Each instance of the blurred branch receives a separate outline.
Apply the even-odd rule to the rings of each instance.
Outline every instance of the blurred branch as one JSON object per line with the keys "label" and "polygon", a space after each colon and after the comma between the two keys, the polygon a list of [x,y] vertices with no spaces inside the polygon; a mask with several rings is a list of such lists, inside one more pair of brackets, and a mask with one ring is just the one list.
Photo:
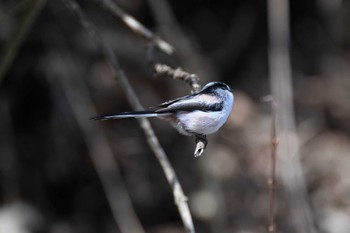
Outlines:
{"label": "blurred branch", "polygon": [[275,233],[276,231],[275,214],[275,208],[276,176],[276,154],[278,142],[278,139],[276,133],[276,106],[275,102],[271,102],[272,108],[272,114],[273,120],[272,118],[271,142],[272,148],[270,161],[271,163],[271,172],[270,177],[268,181],[269,190],[269,224],[268,229],[270,233]]}
{"label": "blurred branch", "polygon": [[310,206],[307,200],[307,196],[303,172],[300,162],[299,151],[295,126],[295,121],[294,116],[291,69],[289,49],[289,0],[268,0],[268,7],[269,44],[269,57],[270,83],[272,94],[279,107],[276,113],[277,120],[276,131],[280,141],[279,147],[277,151],[280,170],[279,174],[286,191],[286,200],[289,205],[291,215],[291,219],[297,233],[312,233],[316,232],[313,221],[313,217],[311,211]]}
{"label": "blurred branch", "polygon": [[[70,59],[64,58],[59,58],[56,62],[60,63],[51,65],[52,70],[59,68],[55,73],[62,74],[54,80],[60,80],[77,121],[81,129],[94,165],[101,181],[115,220],[121,232],[125,233],[130,232],[141,233],[145,232],[134,211],[132,205],[129,195],[121,177],[119,169],[112,150],[107,141],[107,137],[103,131],[98,127],[90,122],[88,116],[97,115],[87,88],[84,82],[78,78],[66,78],[71,76],[69,71],[65,71],[64,67],[68,67],[69,65],[64,62]],[[72,9],[75,13],[75,8],[80,6],[70,1],[65,1],[68,7]]]}
{"label": "blurred branch", "polygon": [[70,66],[66,63],[70,59],[62,56],[56,59],[56,64],[50,65],[51,71],[58,67],[59,67],[60,71],[52,72],[47,76],[52,76],[53,72],[61,74],[54,80],[60,80],[72,110],[75,116],[87,146],[90,155],[105,192],[109,204],[115,220],[122,233],[126,233],[130,232],[141,233],[145,232],[135,213],[128,193],[120,173],[117,162],[114,157],[113,152],[108,142],[106,134],[98,127],[90,122],[87,116],[96,115],[96,111],[93,105],[91,97],[85,83],[80,79],[71,74],[71,72],[63,69]]}
{"label": "blurred branch", "polygon": [[156,44],[159,49],[166,53],[170,55],[174,52],[174,48],[168,43],[157,36],[138,21],[135,18],[128,14],[122,9],[112,0],[96,0],[98,4],[115,17],[121,20],[128,27],[134,32],[138,35]]}
{"label": "blurred branch", "polygon": [[46,1],[47,0],[26,0],[31,3],[28,8],[26,13],[23,17],[19,26],[15,30],[12,36],[4,46],[4,51],[0,59],[0,86],[7,72],[7,71],[12,64],[18,53],[19,49],[31,28],[32,28],[33,24],[41,11]]}
{"label": "blurred branch", "polygon": [[269,206],[268,227],[268,232],[271,233],[275,233],[276,231],[275,214],[275,203],[276,181],[276,154],[278,142],[278,140],[276,132],[276,110],[277,106],[272,96],[268,95],[263,98],[264,103],[265,102],[270,102],[271,106],[272,115],[271,130],[271,150],[270,165],[271,171],[270,175],[268,179],[269,197]]}
{"label": "blurred branch", "polygon": [[[186,230],[189,233],[194,233],[195,231],[192,219],[187,202],[187,198],[184,194],[175,172],[157,138],[148,120],[144,118],[140,118],[138,121],[146,136],[147,141],[159,162],[173,191],[174,198]],[[78,18],[80,22],[96,42],[100,44],[106,57],[111,64],[112,67],[123,88],[126,92],[127,98],[134,110],[142,110],[143,108],[140,102],[130,84],[124,72],[121,68],[117,59],[110,47],[105,43],[89,21],[76,2],[72,0],[63,0]]]}
{"label": "blurred branch", "polygon": [[[50,68],[48,77],[58,74],[53,80],[58,80],[61,82],[58,86],[62,86],[81,131],[96,170],[105,192],[115,220],[122,233],[132,232],[139,233],[145,233],[133,209],[130,198],[124,183],[121,177],[117,162],[114,157],[113,152],[108,142],[106,134],[98,127],[90,122],[87,116],[96,115],[96,111],[93,105],[91,97],[85,83],[79,77],[75,77],[67,67],[69,67],[69,57],[65,57],[61,55],[52,59],[48,63]],[[54,82],[52,86],[57,86]]]}

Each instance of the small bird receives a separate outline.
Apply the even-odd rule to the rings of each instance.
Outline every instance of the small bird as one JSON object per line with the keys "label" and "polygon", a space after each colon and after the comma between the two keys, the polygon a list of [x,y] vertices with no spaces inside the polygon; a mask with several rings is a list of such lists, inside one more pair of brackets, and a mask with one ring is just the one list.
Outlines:
{"label": "small bird", "polygon": [[92,118],[94,120],[104,120],[128,118],[140,118],[157,117],[170,123],[181,134],[189,136],[196,136],[196,140],[200,139],[207,145],[206,135],[214,133],[225,123],[232,109],[234,101],[234,97],[232,91],[229,86],[221,82],[210,82],[203,87],[199,92],[169,101],[163,103],[151,110],[145,111],[128,112],[116,113],[118,114],[103,115]]}

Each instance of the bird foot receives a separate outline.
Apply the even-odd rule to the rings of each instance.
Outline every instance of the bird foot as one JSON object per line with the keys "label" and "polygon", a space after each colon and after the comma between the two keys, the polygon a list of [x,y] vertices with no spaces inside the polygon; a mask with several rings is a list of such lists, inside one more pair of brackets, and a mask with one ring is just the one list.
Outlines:
{"label": "bird foot", "polygon": [[208,141],[205,135],[197,135],[196,138],[196,146],[194,154],[195,157],[197,157],[201,156],[208,143]]}

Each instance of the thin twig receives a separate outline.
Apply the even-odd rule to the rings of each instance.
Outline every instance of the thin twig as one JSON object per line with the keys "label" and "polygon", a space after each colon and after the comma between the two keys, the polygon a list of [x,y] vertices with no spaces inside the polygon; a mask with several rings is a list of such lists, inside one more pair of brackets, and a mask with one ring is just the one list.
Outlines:
{"label": "thin twig", "polygon": [[[157,138],[148,120],[144,118],[140,118],[138,121],[146,136],[147,141],[159,162],[173,191],[174,198],[186,230],[189,233],[195,233],[194,225],[192,219],[187,202],[187,198],[184,194],[175,172]],[[93,38],[96,42],[100,44],[107,59],[111,64],[112,68],[116,74],[116,76],[126,92],[127,98],[134,110],[142,110],[143,108],[140,102],[130,84],[126,75],[120,66],[116,56],[107,44],[103,40],[94,28],[80,8],[78,4],[73,0],[63,0],[78,18],[83,26]]]}
{"label": "thin twig", "polygon": [[156,44],[158,48],[167,54],[171,55],[174,51],[174,48],[168,43],[162,39],[157,36],[151,31],[138,21],[135,18],[128,14],[116,4],[117,3],[111,0],[96,0],[98,4],[115,17],[119,19],[128,27],[134,32],[138,35],[147,40]]}
{"label": "thin twig", "polygon": [[41,10],[45,4],[46,0],[39,0],[31,1],[33,0],[28,0],[28,2],[31,2],[31,5],[27,11],[29,11],[24,16],[19,26],[8,41],[4,46],[4,51],[0,59],[0,86],[7,72],[7,71],[12,64],[17,55],[21,45],[31,28],[37,17],[41,11]]}
{"label": "thin twig", "polygon": [[198,92],[201,88],[201,86],[198,82],[199,79],[197,75],[195,74],[191,74],[179,68],[174,69],[167,65],[158,63],[154,65],[155,72],[156,74],[162,76],[162,75],[169,76],[174,79],[177,80],[181,80],[189,84],[191,87],[194,93]]}
{"label": "thin twig", "polygon": [[271,126],[271,149],[270,166],[271,170],[270,171],[270,175],[267,182],[268,183],[269,193],[269,205],[268,226],[268,232],[271,233],[275,233],[276,231],[275,214],[275,204],[276,182],[276,153],[277,149],[278,141],[276,130],[276,111],[277,105],[272,96],[270,96],[270,95],[263,98],[264,103],[265,102],[270,102],[271,104],[271,113],[272,117]]}
{"label": "thin twig", "polygon": [[278,139],[276,133],[276,104],[274,101],[271,103],[272,107],[272,125],[271,140],[272,148],[270,161],[271,163],[271,172],[270,177],[268,182],[270,191],[269,194],[270,198],[269,199],[269,224],[268,229],[270,233],[275,233],[276,231],[275,214],[275,204],[276,182],[276,154],[278,142]]}
{"label": "thin twig", "polygon": [[197,92],[201,89],[201,85],[199,83],[199,78],[196,74],[192,74],[183,70],[183,69],[179,67],[175,69],[169,66],[158,61],[156,57],[156,48],[154,43],[149,43],[148,46],[147,52],[148,60],[153,71],[155,76],[166,76],[171,78],[175,80],[180,80],[186,82],[191,87],[192,91],[192,93],[196,93]]}
{"label": "thin twig", "polygon": [[279,105],[278,111],[276,111],[276,131],[279,136],[280,142],[279,146],[277,150],[280,175],[281,181],[285,188],[286,197],[290,210],[292,222],[295,228],[295,232],[304,233],[314,233],[316,230],[313,222],[313,218],[310,206],[308,202],[305,182],[302,167],[300,163],[299,146],[296,131],[293,102],[292,79],[292,75],[289,48],[290,33],[289,30],[289,0],[268,0],[269,55],[270,85],[272,94]]}

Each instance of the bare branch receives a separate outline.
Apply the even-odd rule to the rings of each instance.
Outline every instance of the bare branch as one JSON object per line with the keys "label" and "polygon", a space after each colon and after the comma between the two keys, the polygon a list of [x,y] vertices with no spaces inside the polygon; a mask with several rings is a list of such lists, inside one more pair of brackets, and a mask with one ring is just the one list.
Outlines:
{"label": "bare branch", "polygon": [[138,35],[147,40],[150,42],[154,42],[160,50],[161,50],[167,54],[171,55],[174,51],[174,48],[168,43],[157,36],[142,24],[133,17],[125,12],[125,11],[118,6],[114,1],[110,0],[96,0],[100,6],[101,6],[107,11],[115,17],[119,19],[128,27],[134,32]]}
{"label": "bare branch", "polygon": [[276,116],[277,117],[276,130],[280,143],[277,151],[278,157],[278,163],[281,171],[279,174],[286,191],[286,199],[289,205],[292,221],[296,232],[305,233],[312,233],[316,232],[311,211],[310,206],[307,200],[307,196],[303,172],[300,162],[298,139],[297,139],[294,115],[293,106],[292,78],[289,49],[289,0],[268,0],[268,7],[269,45],[269,57],[270,81],[271,92],[279,106]]}
{"label": "bare branch", "polygon": [[[57,54],[54,58],[49,57],[47,62],[48,66],[47,68],[48,72],[47,77],[53,77],[50,81],[54,87],[62,86],[63,92],[66,96],[73,113],[76,118],[98,176],[100,180],[105,193],[114,218],[121,232],[126,233],[130,232],[141,233],[145,232],[134,210],[126,187],[120,174],[117,162],[113,154],[113,151],[108,143],[107,136],[104,131],[100,129],[97,125],[92,124],[86,116],[97,115],[88,89],[82,79],[73,75],[71,70],[65,68],[70,66],[65,63],[69,63],[71,57]],[[54,82],[61,82],[57,84]]]}
{"label": "bare branch", "polygon": [[271,104],[272,115],[271,130],[271,149],[270,166],[271,170],[270,175],[267,182],[268,183],[269,193],[269,205],[268,226],[268,232],[271,233],[275,233],[276,231],[275,214],[275,204],[276,182],[276,154],[278,142],[278,140],[276,132],[276,111],[277,105],[271,95],[267,96],[266,95],[263,99],[264,102],[270,102]]}
{"label": "bare branch", "polygon": [[181,80],[189,84],[191,87],[194,93],[198,92],[201,88],[201,85],[198,83],[199,79],[197,75],[195,74],[191,74],[179,68],[174,69],[169,66],[162,64],[157,63],[154,67],[156,74],[157,75],[164,76],[162,75],[169,76],[176,80]]}
{"label": "bare branch", "polygon": [[[174,198],[186,230],[189,233],[195,233],[194,225],[192,219],[187,202],[187,199],[183,192],[182,188],[180,184],[173,168],[170,163],[153,130],[148,119],[140,118],[138,121],[146,136],[147,141],[159,162],[173,191]],[[127,98],[134,110],[139,110],[143,109],[141,104],[130,84],[127,77],[121,68],[117,59],[110,47],[104,42],[80,8],[74,0],[64,0],[73,11],[73,12],[79,19],[81,23],[93,38],[96,42],[100,44],[106,57],[111,64],[112,68],[116,73],[118,79],[126,92]]]}

